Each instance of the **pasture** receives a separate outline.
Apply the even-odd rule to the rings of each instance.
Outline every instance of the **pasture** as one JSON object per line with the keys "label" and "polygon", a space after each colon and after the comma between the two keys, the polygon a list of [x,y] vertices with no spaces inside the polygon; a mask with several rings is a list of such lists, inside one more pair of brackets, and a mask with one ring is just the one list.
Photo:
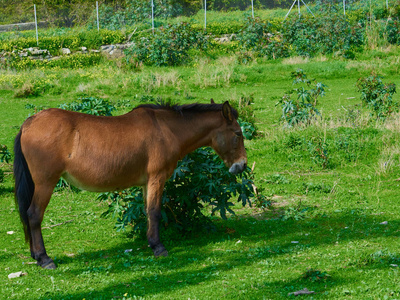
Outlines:
{"label": "pasture", "polygon": [[[106,60],[97,66],[66,70],[50,69],[36,69],[28,71],[0,71],[0,143],[12,149],[14,139],[23,121],[39,107],[53,107],[74,101],[83,96],[92,96],[119,103],[117,114],[127,112],[144,99],[170,99],[181,104],[197,102],[208,103],[212,97],[218,104],[226,100],[252,99],[259,136],[245,142],[250,167],[254,162],[255,185],[272,204],[268,209],[235,206],[236,215],[223,220],[216,216],[212,217],[217,230],[194,232],[183,236],[172,230],[166,230],[161,237],[169,252],[169,257],[155,258],[145,239],[130,232],[117,232],[114,227],[115,219],[100,216],[108,207],[94,193],[64,189],[55,191],[45,214],[43,233],[48,252],[59,267],[55,270],[44,270],[33,264],[14,203],[12,165],[5,163],[0,164],[5,173],[4,182],[0,183],[0,298],[9,299],[287,299],[289,294],[306,288],[314,293],[303,298],[324,299],[393,299],[400,297],[399,267],[400,263],[399,239],[400,115],[396,113],[384,122],[376,121],[362,104],[355,86],[358,78],[369,76],[373,70],[383,77],[384,82],[393,82],[399,87],[399,48],[393,47],[365,52],[352,61],[323,55],[307,59],[298,57],[270,60],[259,59],[245,65],[239,64],[234,56],[195,57],[189,65],[163,68],[143,66],[139,71],[123,68],[115,62]],[[327,86],[325,96],[319,99],[318,108],[322,116],[309,125],[286,128],[280,121],[282,108],[275,102],[293,87],[290,73],[302,68],[306,74]],[[23,98],[15,98],[16,89],[26,89],[25,81],[41,86],[40,95]],[[20,271],[24,276],[8,279],[8,274]],[[396,93],[393,100],[400,101]]]}

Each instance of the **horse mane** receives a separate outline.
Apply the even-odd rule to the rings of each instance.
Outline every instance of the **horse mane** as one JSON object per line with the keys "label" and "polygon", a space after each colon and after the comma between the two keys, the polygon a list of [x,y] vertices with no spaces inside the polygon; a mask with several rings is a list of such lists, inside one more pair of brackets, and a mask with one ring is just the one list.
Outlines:
{"label": "horse mane", "polygon": [[[180,105],[178,104],[173,104],[170,102],[160,102],[162,103],[150,104],[143,104],[136,107],[133,110],[140,108],[148,108],[156,110],[162,109],[167,110],[173,111],[183,116],[186,114],[195,113],[207,112],[212,111],[222,111],[223,104],[219,104],[213,103],[209,104],[197,103]],[[238,117],[238,113],[236,109],[232,108],[232,112],[236,120]]]}

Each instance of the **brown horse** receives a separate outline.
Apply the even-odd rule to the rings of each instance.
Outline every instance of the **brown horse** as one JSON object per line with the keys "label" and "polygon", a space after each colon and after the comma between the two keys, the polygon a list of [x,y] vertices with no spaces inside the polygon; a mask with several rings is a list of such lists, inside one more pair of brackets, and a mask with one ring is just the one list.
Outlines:
{"label": "brown horse", "polygon": [[46,252],[41,231],[41,225],[45,211],[58,180],[62,177],[76,187],[90,191],[100,192],[120,190],[133,186],[143,186],[144,196],[148,220],[147,237],[155,256],[167,256],[168,252],[159,239],[159,222],[161,206],[161,199],[165,182],[172,174],[179,160],[189,153],[202,146],[211,146],[223,160],[231,173],[241,173],[246,167],[247,161],[241,129],[237,121],[238,114],[228,103],[216,104],[209,104],[169,105],[141,105],[124,115],[112,117],[102,117],[56,109],[48,109],[40,112],[26,120],[16,138],[14,149],[15,153],[14,170],[16,202],[24,228],[26,241],[30,243],[31,256],[44,268],[53,269],[57,267]]}

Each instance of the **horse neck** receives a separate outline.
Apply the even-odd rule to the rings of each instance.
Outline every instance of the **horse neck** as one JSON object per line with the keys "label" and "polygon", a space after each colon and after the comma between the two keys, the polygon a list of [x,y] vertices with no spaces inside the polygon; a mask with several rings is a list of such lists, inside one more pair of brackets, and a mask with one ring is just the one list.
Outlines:
{"label": "horse neck", "polygon": [[201,147],[206,146],[211,146],[212,142],[213,135],[216,129],[220,127],[223,123],[223,121],[221,113],[217,111],[194,113],[189,116],[181,118],[173,118],[172,130],[180,143],[181,154],[182,158],[189,153]]}

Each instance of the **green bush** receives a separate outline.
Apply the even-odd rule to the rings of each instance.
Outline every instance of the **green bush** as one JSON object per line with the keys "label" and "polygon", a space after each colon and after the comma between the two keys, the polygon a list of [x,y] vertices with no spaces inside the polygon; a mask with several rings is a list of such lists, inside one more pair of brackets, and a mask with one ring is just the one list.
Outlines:
{"label": "green bush", "polygon": [[384,120],[395,111],[396,113],[399,109],[399,103],[392,100],[392,96],[396,91],[396,85],[393,83],[384,84],[380,76],[373,74],[369,76],[364,78],[360,78],[357,82],[356,86],[358,91],[361,92],[361,100],[368,108],[372,110],[372,114],[378,119]]}
{"label": "green bush", "polygon": [[276,32],[273,32],[273,26],[269,22],[263,21],[259,18],[248,18],[246,23],[237,36],[237,40],[242,48],[242,52],[252,51],[257,55],[262,57],[266,57],[269,59],[274,59],[282,57],[287,57],[289,54],[288,45],[284,43],[282,39],[282,35]]}
{"label": "green bush", "polygon": [[[200,226],[211,226],[210,219],[204,215],[204,206],[211,206],[211,214],[218,213],[225,219],[228,212],[234,214],[230,200],[233,195],[243,206],[250,203],[250,199],[253,195],[251,172],[249,168],[237,176],[231,174],[217,155],[209,148],[201,148],[188,155],[180,161],[172,176],[166,183],[162,199],[163,206],[161,214],[163,227],[172,226],[183,232],[189,232]],[[104,193],[99,196],[100,200],[109,201],[109,208],[103,215],[111,215],[117,218],[116,227],[119,230],[125,229],[128,225],[132,225],[135,232],[143,232],[146,227],[146,222],[143,197],[140,188],[133,188],[124,192]]]}
{"label": "green bush", "polygon": [[207,49],[208,45],[208,41],[203,32],[192,30],[190,24],[186,23],[182,23],[174,25],[170,25],[163,27],[156,31],[154,35],[137,39],[135,45],[125,50],[128,62],[135,63],[138,61],[148,65],[163,66],[179,65],[189,60],[189,50],[195,48],[203,50]]}
{"label": "green bush", "polygon": [[324,54],[334,53],[340,51],[341,54],[347,58],[353,58],[354,52],[361,51],[364,44],[364,30],[358,23],[352,24],[344,16],[337,14],[332,14],[325,16],[319,16],[316,18],[307,16],[288,18],[283,25],[283,32],[284,42],[290,44],[292,48],[293,54],[298,55],[312,57],[319,53]]}
{"label": "green bush", "polygon": [[400,43],[400,24],[399,20],[395,20],[391,19],[387,21],[386,27],[386,31],[387,41],[391,44],[395,45],[399,45]]}

